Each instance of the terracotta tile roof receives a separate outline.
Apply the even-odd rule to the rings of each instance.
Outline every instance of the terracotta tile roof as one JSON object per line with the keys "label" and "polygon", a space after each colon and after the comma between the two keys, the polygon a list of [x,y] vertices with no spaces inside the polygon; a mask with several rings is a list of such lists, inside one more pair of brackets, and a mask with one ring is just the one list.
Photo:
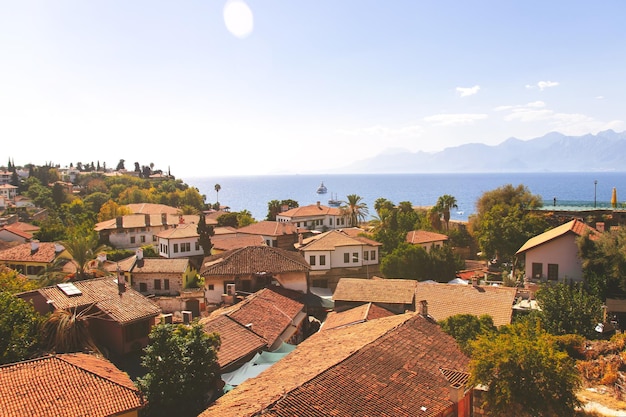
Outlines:
{"label": "terracotta tile roof", "polygon": [[447,241],[449,236],[433,232],[422,230],[415,230],[407,233],[406,238],[406,242],[413,244],[422,244],[436,242]]}
{"label": "terracotta tile roof", "polygon": [[181,213],[181,210],[177,208],[161,204],[147,203],[136,203],[131,204],[127,204],[125,207],[129,208],[134,214],[160,214],[164,213],[168,214],[177,215]]}
{"label": "terracotta tile roof", "polygon": [[238,229],[238,232],[244,233],[264,235],[267,236],[277,236],[289,234],[296,234],[297,230],[296,226],[291,223],[287,222],[267,221],[261,221]]}
{"label": "terracotta tile roof", "polygon": [[324,251],[333,250],[338,247],[351,246],[381,246],[380,243],[364,237],[358,236],[353,237],[346,234],[339,230],[332,230],[303,240],[303,244],[298,246],[298,249],[302,251]]}
{"label": "terracotta tile roof", "polygon": [[435,322],[414,313],[407,313],[317,333],[302,343],[289,355],[255,378],[250,379],[219,399],[200,416],[206,417],[217,415],[224,417],[234,416],[243,417],[264,413],[271,416],[310,416],[327,415],[376,416],[425,416],[436,415],[452,406],[449,394],[450,387],[460,381],[459,375],[467,374],[469,359],[461,353],[455,341],[443,332]]}
{"label": "terracotta tile roof", "polygon": [[6,365],[0,367],[0,398],[2,398],[2,416],[10,417],[35,416],[47,417],[110,416],[138,410],[145,405],[140,393],[126,374],[118,369],[107,360],[86,354],[66,354],[47,357]]}
{"label": "terracotta tile roof", "polygon": [[22,238],[28,240],[32,239],[33,235],[32,233],[28,232],[15,228],[10,228],[9,226],[5,226],[5,227],[0,228],[0,231],[4,230],[7,232]]}
{"label": "terracotta tile roof", "polygon": [[395,315],[393,313],[372,303],[368,303],[351,309],[340,312],[330,312],[322,325],[321,330],[327,330],[375,319]]}
{"label": "terracotta tile roof", "polygon": [[172,273],[181,274],[185,272],[189,266],[189,258],[174,258],[170,259],[166,258],[143,258],[143,259],[134,263],[131,272],[136,273]]}
{"label": "terracotta tile roof", "polygon": [[159,232],[156,236],[160,238],[169,239],[175,239],[190,238],[199,237],[197,230],[197,224],[180,224],[175,227]]}
{"label": "terracotta tile roof", "polygon": [[235,320],[226,315],[222,315],[217,317],[203,318],[200,322],[207,333],[219,333],[221,344],[218,354],[218,362],[221,368],[225,368],[236,361],[249,355],[260,351],[267,347],[267,341]]}
{"label": "terracotta tile roof", "polygon": [[56,309],[68,309],[93,305],[99,310],[120,324],[125,324],[144,319],[157,316],[161,311],[157,304],[128,286],[122,296],[118,292],[118,285],[114,277],[108,277],[72,282],[81,294],[68,296],[57,286],[46,287],[33,291],[40,293],[45,299],[50,300]]}
{"label": "terracotta tile roof", "polygon": [[242,325],[246,326],[250,325],[249,329],[265,339],[269,346],[272,346],[283,332],[291,325],[296,324],[295,320],[304,309],[304,304],[291,299],[274,291],[270,288],[265,288],[249,296],[241,302],[235,305],[235,309],[231,310],[227,315]]}
{"label": "terracotta tile roof", "polygon": [[528,240],[515,254],[519,254],[564,235],[571,233],[580,236],[588,232],[591,233],[592,240],[598,233],[595,229],[576,219],[569,222],[547,231]]}
{"label": "terracotta tile roof", "polygon": [[241,235],[225,234],[223,235],[212,236],[211,240],[214,249],[224,251],[252,246],[261,246],[266,244],[262,236],[258,235]]}
{"label": "terracotta tile roof", "polygon": [[510,324],[513,312],[512,307],[515,301],[516,289],[511,287],[478,286],[431,283],[418,283],[416,291],[416,301],[417,305],[422,300],[426,300],[428,304],[428,314],[436,320],[440,321],[457,314],[472,314],[478,317],[484,314],[490,315],[495,325],[499,326]]}
{"label": "terracotta tile roof", "polygon": [[0,262],[4,261],[9,262],[28,262],[49,263],[53,262],[64,249],[63,247],[58,244],[51,242],[39,242],[37,250],[33,251],[32,248],[32,242],[15,246],[0,252]]}
{"label": "terracotta tile roof", "polygon": [[341,209],[333,207],[330,207],[319,204],[312,204],[314,205],[309,205],[295,208],[279,213],[278,216],[283,217],[289,217],[293,219],[308,217],[319,216],[331,215],[340,216],[342,215]]}
{"label": "terracotta tile roof", "polygon": [[21,222],[19,222],[19,221],[14,223],[6,225],[5,228],[11,230],[19,230],[25,232],[35,232],[41,229],[37,226],[29,223]]}
{"label": "terracotta tile roof", "polygon": [[243,248],[235,249],[204,258],[202,268],[201,266],[200,275],[206,277],[213,275],[230,275],[253,274],[263,272],[271,273],[290,272],[300,272],[307,271],[311,268],[299,253],[286,251],[278,248],[263,246],[249,246]]}
{"label": "terracotta tile roof", "polygon": [[215,236],[221,235],[236,234],[238,229],[235,228],[230,226],[225,226],[227,227],[214,227],[214,230]]}
{"label": "terracotta tile roof", "polygon": [[[143,228],[152,226],[157,227],[161,227],[165,225],[170,226],[175,226],[183,224],[193,224],[197,225],[199,221],[199,217],[198,215],[146,214],[131,214],[129,215],[122,216],[122,227],[125,229],[130,229]],[[117,219],[110,219],[96,224],[94,230],[98,231],[107,230],[113,230],[117,229]],[[206,219],[207,224],[217,224],[216,220],[210,220]],[[164,222],[163,216],[165,216],[165,220]]]}
{"label": "terracotta tile roof", "polygon": [[398,304],[413,304],[414,300],[417,281],[402,279],[372,279],[350,278],[340,278],[333,296],[333,301],[364,302],[368,302]]}

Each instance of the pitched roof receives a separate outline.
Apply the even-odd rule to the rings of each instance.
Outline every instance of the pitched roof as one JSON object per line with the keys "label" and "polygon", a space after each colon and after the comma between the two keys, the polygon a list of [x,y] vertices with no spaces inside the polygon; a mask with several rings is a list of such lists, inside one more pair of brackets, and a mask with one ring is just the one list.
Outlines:
{"label": "pitched roof", "polygon": [[[126,229],[135,228],[143,228],[153,226],[176,226],[184,224],[198,224],[199,220],[199,215],[181,215],[167,214],[132,214],[121,216],[122,228]],[[100,222],[95,225],[94,230],[99,232],[105,230],[113,230],[117,229],[117,219],[115,218]],[[217,220],[211,220],[207,219],[205,223],[213,225],[217,224]]]}
{"label": "pitched roof", "polygon": [[[31,242],[29,243],[25,243],[0,251],[0,261],[17,262],[25,262],[48,263],[52,263],[64,249],[61,245],[51,242]],[[37,249],[33,251],[33,245],[37,247]]]}
{"label": "pitched roof", "polygon": [[300,344],[294,351],[257,377],[249,379],[232,391],[222,397],[200,416],[250,416],[263,411],[269,415],[298,415],[302,416],[325,415],[347,415],[366,416],[370,415],[421,416],[435,415],[452,406],[448,390],[459,380],[450,381],[450,376],[467,375],[469,359],[461,353],[455,341],[430,320],[414,313],[407,313],[317,333]]}
{"label": "pitched roof", "polygon": [[393,313],[372,303],[367,303],[360,306],[340,312],[332,312],[328,313],[327,317],[320,330],[327,330],[375,319],[395,315]]}
{"label": "pitched roof", "polygon": [[426,300],[428,304],[428,314],[436,320],[440,321],[457,314],[471,314],[478,317],[484,314],[489,314],[492,318],[495,326],[510,324],[513,312],[512,307],[515,301],[516,289],[511,287],[480,286],[433,283],[418,283],[416,290],[416,302]]}
{"label": "pitched roof", "polygon": [[259,351],[267,347],[267,341],[232,318],[225,315],[220,316],[204,318],[199,321],[207,333],[218,333],[220,337],[221,343],[218,353],[218,363],[222,369],[242,358]]}
{"label": "pitched roof", "polygon": [[293,219],[299,217],[303,217],[322,216],[329,215],[342,216],[342,211],[338,208],[325,206],[320,204],[312,204],[314,205],[309,205],[295,208],[279,213],[278,216],[283,217],[289,217]]}
{"label": "pitched roof", "polygon": [[174,258],[170,259],[166,258],[144,258],[141,260],[135,262],[131,270],[132,273],[172,273],[181,274],[185,272],[189,266],[190,263],[188,258]]}
{"label": "pitched roof", "polygon": [[238,232],[244,233],[265,235],[268,236],[277,236],[289,234],[296,234],[297,230],[296,226],[291,223],[287,222],[267,221],[267,220],[251,224],[238,229]]}
{"label": "pitched roof", "polygon": [[0,366],[0,396],[2,400],[2,415],[8,417],[35,416],[48,417],[103,416],[117,415],[142,408],[144,404],[141,394],[127,375],[105,359],[85,354],[77,353],[43,357],[37,359]]}
{"label": "pitched roof", "polygon": [[265,339],[268,343],[268,346],[272,346],[286,329],[293,324],[295,320],[304,309],[304,305],[269,288],[265,288],[247,297],[241,302],[236,305],[226,314],[231,318],[242,325],[247,326],[254,332]]}
{"label": "pitched roof", "polygon": [[197,224],[186,223],[177,225],[175,227],[160,231],[156,236],[160,238],[169,239],[175,239],[192,238],[200,236],[197,230]]}
{"label": "pitched roof", "polygon": [[180,209],[170,206],[161,204],[147,203],[132,203],[125,206],[130,209],[132,213],[137,214],[159,214],[164,213],[168,214],[177,215],[181,213]]}
{"label": "pitched roof", "polygon": [[205,277],[213,275],[228,275],[251,274],[265,272],[270,273],[293,272],[297,271],[304,272],[309,270],[310,266],[299,253],[286,251],[278,248],[264,246],[249,246],[242,248],[231,250],[204,258],[202,266],[200,270],[200,275]]}
{"label": "pitched roof", "polygon": [[326,251],[333,250],[338,247],[347,246],[382,246],[379,242],[360,236],[350,236],[347,234],[340,230],[331,230],[303,240],[303,244],[297,248],[302,251]]}
{"label": "pitched roof", "polygon": [[23,222],[18,222],[20,221],[13,223],[5,225],[4,228],[12,230],[19,230],[25,232],[35,232],[41,229],[37,226],[29,223]]}
{"label": "pitched roof", "polygon": [[406,236],[406,242],[413,244],[422,244],[435,242],[448,241],[448,236],[443,234],[422,230],[415,230],[413,231],[409,231]]}
{"label": "pitched roof", "polygon": [[50,301],[56,309],[67,309],[87,307],[93,305],[99,310],[120,324],[125,324],[144,319],[157,316],[161,311],[158,305],[127,285],[125,292],[119,295],[117,280],[112,277],[108,277],[72,282],[73,286],[81,293],[74,295],[68,295],[57,285],[43,288],[27,293],[18,294],[22,298],[37,292]]}
{"label": "pitched roof", "polygon": [[557,238],[571,233],[577,236],[581,236],[588,232],[591,233],[591,237],[594,238],[598,232],[594,229],[579,220],[575,219],[574,220],[547,231],[528,240],[515,254],[519,254],[553,240]]}
{"label": "pitched roof", "polygon": [[227,234],[224,234],[211,237],[211,243],[213,244],[213,248],[217,250],[221,250],[225,251],[250,246],[255,246],[266,245],[266,244],[262,236],[258,235],[249,235]]}
{"label": "pitched roof", "polygon": [[418,282],[414,280],[398,279],[372,279],[350,278],[340,278],[333,296],[333,301],[366,302],[384,303],[395,304],[413,304],[415,296],[415,290]]}

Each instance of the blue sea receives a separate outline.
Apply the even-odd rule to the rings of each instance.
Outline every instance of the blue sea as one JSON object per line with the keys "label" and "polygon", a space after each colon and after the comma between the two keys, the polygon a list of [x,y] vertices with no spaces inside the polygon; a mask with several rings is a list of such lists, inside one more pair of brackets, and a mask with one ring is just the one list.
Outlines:
{"label": "blue sea", "polygon": [[[585,173],[537,173],[397,174],[321,175],[299,175],[202,177],[180,178],[186,183],[198,189],[206,198],[206,203],[215,203],[218,195],[215,191],[215,184],[220,184],[219,202],[230,207],[231,211],[249,210],[257,221],[265,219],[269,201],[289,199],[297,201],[301,207],[318,202],[326,206],[330,197],[345,201],[350,193],[359,195],[368,206],[370,217],[376,215],[373,204],[377,198],[385,198],[396,204],[407,200],[415,206],[433,206],[440,195],[449,194],[455,197],[459,207],[450,214],[452,219],[466,221],[475,211],[475,203],[483,193],[507,184],[527,186],[531,192],[542,197],[546,206],[553,206],[556,197],[556,208],[565,208],[573,206],[609,207],[613,188],[617,189],[618,202],[626,201],[626,173],[606,172]],[[322,181],[328,190],[326,194],[316,194]],[[620,200],[620,192],[624,193]]]}

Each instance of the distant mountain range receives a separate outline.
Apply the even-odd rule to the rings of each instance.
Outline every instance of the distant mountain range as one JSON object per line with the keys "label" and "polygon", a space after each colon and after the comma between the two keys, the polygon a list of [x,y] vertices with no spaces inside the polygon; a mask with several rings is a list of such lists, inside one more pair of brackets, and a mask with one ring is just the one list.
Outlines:
{"label": "distant mountain range", "polygon": [[617,133],[611,129],[594,135],[590,134],[582,136],[568,136],[555,132],[530,140],[510,138],[496,146],[474,143],[448,148],[436,153],[418,152],[410,152],[405,150],[389,151],[371,158],[359,161],[338,170],[334,173],[414,173],[499,172],[561,172],[626,171],[626,132]]}

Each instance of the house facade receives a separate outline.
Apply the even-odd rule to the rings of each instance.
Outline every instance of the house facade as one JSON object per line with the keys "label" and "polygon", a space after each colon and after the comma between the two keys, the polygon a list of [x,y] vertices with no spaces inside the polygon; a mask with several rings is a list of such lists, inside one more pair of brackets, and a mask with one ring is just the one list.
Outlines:
{"label": "house facade", "polygon": [[7,183],[0,185],[0,196],[1,196],[7,201],[14,201],[17,194],[18,187]]}
{"label": "house facade", "polygon": [[31,291],[17,294],[19,298],[32,303],[36,311],[42,314],[47,314],[56,310],[64,310],[74,313],[84,312],[88,314],[88,328],[94,340],[100,343],[112,352],[121,355],[139,351],[148,344],[150,331],[161,311],[158,305],[113,276],[60,284]]}
{"label": "house facade", "polygon": [[523,261],[525,268],[524,279],[532,281],[581,281],[583,277],[582,262],[578,255],[577,239],[587,233],[593,238],[598,234],[596,230],[576,219],[529,239],[517,252],[516,256]]}
{"label": "house facade", "polygon": [[165,258],[179,258],[195,256],[202,256],[204,252],[199,242],[199,235],[197,231],[197,224],[180,224],[166,230],[161,231],[156,235],[159,255]]}
{"label": "house facade", "polygon": [[310,277],[312,287],[330,288],[334,290],[340,277],[347,276],[368,278],[379,273],[379,253],[380,243],[361,236],[351,236],[341,230],[332,230],[303,240],[295,246],[311,267]]}
{"label": "house facade", "polygon": [[443,234],[422,230],[415,230],[413,231],[409,231],[406,236],[406,242],[412,244],[422,246],[426,251],[430,251],[434,247],[442,247],[446,244],[448,240],[448,236]]}
{"label": "house facade", "polygon": [[204,258],[199,274],[205,279],[205,297],[208,303],[221,304],[227,297],[235,297],[239,294],[250,294],[268,286],[276,285],[306,294],[308,287],[308,275],[310,267],[304,259],[298,253],[283,250],[262,245],[263,246],[251,246],[231,250]]}
{"label": "house facade", "polygon": [[0,263],[25,275],[32,279],[37,279],[39,274],[44,271],[46,267],[52,266],[58,259],[67,261],[71,260],[71,256],[67,250],[59,243],[47,242],[41,242],[34,240],[33,241],[25,243],[0,251]]}
{"label": "house facade", "polygon": [[276,217],[276,222],[285,222],[290,223],[299,229],[301,228],[311,230],[324,231],[330,229],[336,229],[344,227],[351,227],[349,217],[343,216],[341,209],[334,207],[322,206],[319,201],[316,204],[294,208],[280,213]]}
{"label": "house facade", "polygon": [[241,228],[237,230],[237,234],[244,234],[261,236],[267,246],[280,248],[286,250],[294,250],[294,244],[298,242],[298,229],[296,225],[290,222],[270,221],[261,221]]}

